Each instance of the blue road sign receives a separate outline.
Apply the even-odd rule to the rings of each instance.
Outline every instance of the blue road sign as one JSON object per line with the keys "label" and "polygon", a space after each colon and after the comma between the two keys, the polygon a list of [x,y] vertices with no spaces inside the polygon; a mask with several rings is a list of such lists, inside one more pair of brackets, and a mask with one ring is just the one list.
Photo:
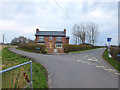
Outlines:
{"label": "blue road sign", "polygon": [[37,51],[39,49],[40,51],[40,47],[36,47]]}
{"label": "blue road sign", "polygon": [[107,38],[107,41],[110,42],[111,42],[111,39],[113,38]]}
{"label": "blue road sign", "polygon": [[120,54],[116,55],[119,57],[120,57]]}

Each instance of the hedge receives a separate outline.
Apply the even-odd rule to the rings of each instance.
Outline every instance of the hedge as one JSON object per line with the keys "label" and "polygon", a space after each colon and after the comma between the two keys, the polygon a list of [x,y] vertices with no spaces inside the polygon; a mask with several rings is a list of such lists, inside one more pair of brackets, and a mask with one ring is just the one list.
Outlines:
{"label": "hedge", "polygon": [[40,53],[46,53],[46,49],[45,45],[33,44],[21,44],[17,46],[22,49],[27,50],[34,52],[37,52],[36,47],[40,47]]}
{"label": "hedge", "polygon": [[66,53],[73,51],[76,51],[89,49],[100,48],[102,48],[102,46],[98,46],[88,45],[78,45],[68,44],[64,44],[63,46],[65,54]]}
{"label": "hedge", "polygon": [[118,56],[116,55],[120,54],[120,47],[110,47],[110,51],[111,49],[110,54],[112,55],[112,59],[113,58],[116,60],[118,60]]}
{"label": "hedge", "polygon": [[64,49],[64,52],[67,53],[72,51],[76,51],[81,50],[90,49],[92,47],[89,45],[75,45],[69,44],[65,44],[63,45]]}

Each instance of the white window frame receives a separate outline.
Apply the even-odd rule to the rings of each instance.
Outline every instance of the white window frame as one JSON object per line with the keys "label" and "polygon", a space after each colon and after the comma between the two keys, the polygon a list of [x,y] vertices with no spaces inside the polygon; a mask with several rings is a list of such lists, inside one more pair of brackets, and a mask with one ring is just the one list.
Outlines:
{"label": "white window frame", "polygon": [[62,39],[62,37],[57,37],[57,41],[61,41]]}
{"label": "white window frame", "polygon": [[[44,41],[44,36],[39,36],[39,41]],[[41,38],[43,39],[40,39]]]}
{"label": "white window frame", "polygon": [[63,44],[61,43],[56,43],[55,46],[57,48],[62,48]]}
{"label": "white window frame", "polygon": [[49,41],[52,41],[52,36],[50,36],[49,39]]}
{"label": "white window frame", "polygon": [[40,45],[45,45],[45,43],[37,43]]}

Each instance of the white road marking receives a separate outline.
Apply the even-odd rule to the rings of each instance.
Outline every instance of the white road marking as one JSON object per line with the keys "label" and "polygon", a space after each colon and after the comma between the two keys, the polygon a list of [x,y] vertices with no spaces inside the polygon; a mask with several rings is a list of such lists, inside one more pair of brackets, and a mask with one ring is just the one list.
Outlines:
{"label": "white road marking", "polygon": [[81,61],[82,63],[86,63],[87,62]]}
{"label": "white road marking", "polygon": [[99,61],[94,57],[90,58],[87,60],[92,61]]}
{"label": "white road marking", "polygon": [[116,70],[112,69],[109,68],[109,72],[110,71],[116,72]]}
{"label": "white road marking", "polygon": [[[81,59],[83,59],[89,56],[87,54],[86,56],[82,58],[77,60],[72,60],[75,61],[85,63],[87,63],[89,65],[95,65],[95,67],[103,69],[106,71],[112,72],[116,72],[115,73],[116,75],[120,75],[120,73],[116,73],[118,71],[110,68],[107,68],[107,67],[100,65],[100,66],[95,63],[86,62]],[[94,56],[93,58],[89,58],[88,60],[93,61],[98,61]]]}
{"label": "white road marking", "polygon": [[97,64],[93,63],[91,64],[97,66]]}
{"label": "white road marking", "polygon": [[120,75],[120,73],[115,73],[116,75]]}
{"label": "white road marking", "polygon": [[101,68],[101,67],[96,65],[97,68]]}
{"label": "white road marking", "polygon": [[78,60],[80,61],[85,58],[89,56],[87,55],[82,58]]}

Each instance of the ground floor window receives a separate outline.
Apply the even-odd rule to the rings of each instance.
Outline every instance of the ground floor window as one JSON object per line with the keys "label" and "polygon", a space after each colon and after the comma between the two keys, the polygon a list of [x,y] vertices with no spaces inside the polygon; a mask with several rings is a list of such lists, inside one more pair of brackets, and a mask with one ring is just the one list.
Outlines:
{"label": "ground floor window", "polygon": [[57,48],[62,48],[62,43],[56,43],[55,46]]}

